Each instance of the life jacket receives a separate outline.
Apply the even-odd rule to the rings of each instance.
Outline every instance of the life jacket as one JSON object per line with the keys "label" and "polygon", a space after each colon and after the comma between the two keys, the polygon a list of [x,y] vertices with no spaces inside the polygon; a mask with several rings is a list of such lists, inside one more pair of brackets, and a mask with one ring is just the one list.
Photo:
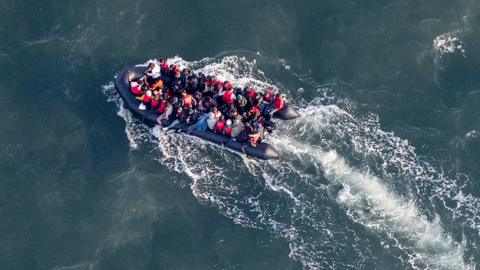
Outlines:
{"label": "life jacket", "polygon": [[254,88],[250,87],[249,90],[248,96],[252,98],[255,98],[256,92]]}
{"label": "life jacket", "polygon": [[232,84],[228,82],[223,85],[225,89],[229,90],[233,88]]}
{"label": "life jacket", "polygon": [[131,90],[132,94],[139,96],[144,94],[144,93],[141,89],[138,83],[136,82],[132,82],[131,85]]}
{"label": "life jacket", "polygon": [[264,101],[268,102],[270,103],[273,96],[273,92],[271,90],[267,90],[264,96]]}
{"label": "life jacket", "polygon": [[252,115],[256,116],[260,116],[261,114],[260,109],[259,111],[258,107],[254,106],[253,105],[249,113]]}
{"label": "life jacket", "polygon": [[143,101],[144,103],[148,103],[152,100],[151,99],[149,96],[145,95],[143,97]]}
{"label": "life jacket", "polygon": [[166,60],[161,66],[161,73],[164,77],[165,76],[167,75],[169,70],[169,66]]}
{"label": "life jacket", "polygon": [[165,111],[166,105],[166,100],[162,100],[160,103],[158,110],[158,112],[163,113]]}
{"label": "life jacket", "polygon": [[187,94],[187,95],[183,97],[183,103],[184,107],[190,108],[191,106],[192,108],[192,99],[193,99],[192,95]]}
{"label": "life jacket", "polygon": [[226,120],[219,120],[216,123],[214,132],[215,131],[217,133],[222,133],[224,129]]}
{"label": "life jacket", "polygon": [[228,91],[224,92],[224,93],[222,97],[223,102],[225,102],[227,104],[232,104],[234,103],[234,99],[233,98],[234,94],[233,91]]}
{"label": "life jacket", "polygon": [[285,104],[283,99],[281,98],[276,97],[273,102],[274,105],[276,110],[280,110],[284,108]]}
{"label": "life jacket", "polygon": [[160,101],[159,100],[151,99],[151,106],[152,108],[156,107],[159,103]]}
{"label": "life jacket", "polygon": [[159,90],[163,89],[163,82],[162,80],[158,80],[154,85],[152,85],[151,89],[161,89]]}
{"label": "life jacket", "polygon": [[224,134],[228,136],[229,137],[230,137],[232,132],[232,128],[231,126],[227,126],[226,128],[225,126],[224,133]]}
{"label": "life jacket", "polygon": [[213,89],[216,94],[218,94],[223,87],[223,82],[222,82],[219,80],[215,80],[213,83],[213,88],[215,89]]}

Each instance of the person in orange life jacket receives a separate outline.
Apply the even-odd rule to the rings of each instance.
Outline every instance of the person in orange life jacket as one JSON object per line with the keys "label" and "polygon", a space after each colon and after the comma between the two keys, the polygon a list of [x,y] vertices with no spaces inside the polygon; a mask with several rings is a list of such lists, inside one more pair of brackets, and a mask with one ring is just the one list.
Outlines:
{"label": "person in orange life jacket", "polygon": [[229,137],[231,137],[232,133],[232,120],[230,119],[229,118],[226,122],[225,128],[224,129],[223,134]]}
{"label": "person in orange life jacket", "polygon": [[184,89],[181,94],[181,97],[183,101],[183,106],[187,108],[190,108],[197,105],[197,103],[195,99],[194,99],[192,95],[188,94],[187,93]]}
{"label": "person in orange life jacket", "polygon": [[251,133],[249,135],[249,142],[252,147],[257,147],[261,142],[261,132],[257,129],[253,129]]}
{"label": "person in orange life jacket", "polygon": [[154,83],[154,84],[149,87],[150,90],[158,90],[158,91],[162,90],[164,85],[163,86],[163,82],[160,78],[159,80]]}
{"label": "person in orange life jacket", "polygon": [[219,120],[216,122],[214,130],[215,133],[223,134],[223,133],[225,126],[226,122],[224,117],[222,116],[220,116]]}

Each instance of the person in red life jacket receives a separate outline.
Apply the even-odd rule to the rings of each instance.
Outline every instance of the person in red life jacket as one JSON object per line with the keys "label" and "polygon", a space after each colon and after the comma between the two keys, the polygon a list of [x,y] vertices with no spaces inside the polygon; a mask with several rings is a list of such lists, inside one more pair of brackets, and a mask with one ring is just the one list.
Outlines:
{"label": "person in red life jacket", "polygon": [[232,131],[232,120],[230,119],[229,118],[226,122],[225,128],[224,129],[223,134],[229,137],[231,137]]}
{"label": "person in red life jacket", "polygon": [[258,119],[261,115],[261,111],[256,106],[252,106],[249,111],[245,114],[245,118],[247,122],[254,122],[258,120]]}
{"label": "person in red life jacket", "polygon": [[142,80],[138,81],[131,81],[130,84],[131,93],[137,96],[141,96],[145,94],[145,92],[141,89],[143,82]]}
{"label": "person in red life jacket", "polygon": [[256,94],[256,90],[252,87],[248,87],[250,88],[247,88],[247,92],[246,93],[248,97],[253,98],[254,98]]}
{"label": "person in red life jacket", "polygon": [[257,147],[261,142],[261,134],[260,130],[256,129],[252,129],[254,130],[249,134],[249,142],[252,147]]}
{"label": "person in red life jacket", "polygon": [[246,99],[247,103],[247,108],[249,108],[254,105],[254,100],[257,93],[253,87],[245,87],[243,90],[243,97]]}
{"label": "person in red life jacket", "polygon": [[285,107],[285,96],[284,94],[280,94],[278,93],[275,97],[273,104],[275,105],[275,109],[276,111],[281,110]]}
{"label": "person in red life jacket", "polygon": [[153,109],[157,107],[159,105],[160,101],[160,93],[156,90],[153,91],[153,96],[152,96],[150,104],[151,104],[151,108]]}
{"label": "person in red life jacket", "polygon": [[219,120],[217,121],[215,125],[214,132],[219,134],[223,134],[223,133],[225,126],[226,122],[223,116],[220,116]]}
{"label": "person in red life jacket", "polygon": [[160,63],[161,73],[162,76],[166,76],[168,75],[169,67],[168,62],[167,64],[167,59],[163,58],[165,59],[161,59]]}
{"label": "person in red life jacket", "polygon": [[269,89],[265,91],[263,101],[267,103],[271,103],[273,101],[273,97],[274,95],[272,89]]}
{"label": "person in red life jacket", "polygon": [[144,95],[140,96],[138,96],[135,98],[141,101],[143,101],[141,102],[145,104],[143,105],[150,103],[150,102],[152,98],[152,92],[151,90],[147,90]]}
{"label": "person in red life jacket", "polygon": [[222,90],[224,86],[224,83],[222,82],[214,76],[212,77],[213,85],[213,93],[216,94],[220,93]]}
{"label": "person in red life jacket", "polygon": [[234,104],[235,100],[235,94],[233,90],[232,84],[227,81],[224,84],[224,91],[219,92],[219,96],[221,96],[221,100],[222,100],[224,104],[230,104],[228,105]]}
{"label": "person in red life jacket", "polygon": [[195,99],[194,99],[192,95],[188,94],[187,93],[184,89],[181,94],[181,95],[183,102],[183,106],[186,108],[190,108],[197,105],[197,103]]}
{"label": "person in red life jacket", "polygon": [[159,106],[157,111],[162,114],[166,111],[165,110],[167,103],[166,99],[163,97],[161,97],[159,104]]}

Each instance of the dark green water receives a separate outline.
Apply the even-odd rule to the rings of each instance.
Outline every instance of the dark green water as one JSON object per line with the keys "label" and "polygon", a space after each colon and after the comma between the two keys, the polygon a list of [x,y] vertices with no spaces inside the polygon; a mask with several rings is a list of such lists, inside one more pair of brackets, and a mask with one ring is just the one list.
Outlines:
{"label": "dark green water", "polygon": [[[480,37],[480,4],[475,1],[298,1],[18,1],[0,0],[0,127],[0,269],[49,269],[62,270],[107,269],[474,269],[480,265],[480,165]],[[303,116],[298,120],[279,123],[279,130],[269,140],[282,155],[279,161],[263,162],[248,159],[188,137],[163,133],[148,127],[125,111],[111,84],[116,73],[125,65],[141,64],[154,57],[166,57],[193,68],[223,75],[235,82],[274,86],[286,93]]]}

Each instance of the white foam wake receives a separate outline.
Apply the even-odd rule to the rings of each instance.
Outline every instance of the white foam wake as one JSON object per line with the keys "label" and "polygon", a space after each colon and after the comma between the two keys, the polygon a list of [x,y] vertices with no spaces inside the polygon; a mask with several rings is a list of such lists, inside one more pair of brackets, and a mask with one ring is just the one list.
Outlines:
{"label": "white foam wake", "polygon": [[394,239],[398,247],[409,254],[411,267],[426,266],[433,269],[467,269],[463,259],[463,246],[455,242],[444,230],[438,218],[430,221],[417,208],[414,201],[408,200],[398,196],[387,188],[378,177],[368,173],[361,172],[349,166],[344,159],[334,151],[325,152],[318,148],[303,144],[284,138],[276,145],[296,155],[299,160],[319,163],[327,179],[333,182],[343,185],[343,189],[338,194],[337,201],[347,207],[348,214],[354,221],[362,224],[371,230],[380,232]]}
{"label": "white foam wake", "polygon": [[[400,258],[404,268],[433,268],[456,269],[469,268],[464,263],[465,246],[454,241],[448,232],[442,226],[440,217],[436,217],[432,200],[455,200],[456,207],[445,206],[453,217],[478,231],[480,222],[476,219],[478,199],[465,193],[455,180],[450,180],[428,163],[418,158],[408,142],[380,129],[376,116],[372,115],[359,119],[334,105],[322,106],[323,101],[335,102],[335,97],[313,101],[301,111],[302,117],[295,121],[281,124],[275,136],[268,139],[283,154],[279,161],[260,162],[235,155],[197,139],[183,135],[165,133],[157,128],[147,130],[124,109],[120,99],[110,85],[104,89],[108,97],[114,101],[119,109],[119,114],[126,122],[126,132],[132,147],[138,147],[138,142],[148,137],[158,146],[158,159],[163,166],[189,176],[192,182],[178,182],[180,186],[190,186],[194,195],[200,200],[218,207],[220,212],[242,226],[268,230],[274,234],[289,240],[292,257],[309,269],[329,268],[357,269],[368,263],[375,263],[376,254],[367,247],[375,244],[364,240],[365,236],[359,235],[351,221],[362,225],[378,235],[387,255]],[[238,85],[251,85],[258,88],[276,88],[280,84],[270,82],[257,68],[255,63],[240,57],[230,56],[220,59],[208,58],[194,62],[188,62],[176,56],[168,61],[197,71],[217,75]],[[333,91],[323,84],[320,96],[330,96]],[[339,204],[344,210],[346,220],[335,210]],[[338,193],[332,186],[340,185],[342,189]],[[338,254],[350,254],[350,257],[342,257]],[[298,104],[306,101],[293,101]]]}

